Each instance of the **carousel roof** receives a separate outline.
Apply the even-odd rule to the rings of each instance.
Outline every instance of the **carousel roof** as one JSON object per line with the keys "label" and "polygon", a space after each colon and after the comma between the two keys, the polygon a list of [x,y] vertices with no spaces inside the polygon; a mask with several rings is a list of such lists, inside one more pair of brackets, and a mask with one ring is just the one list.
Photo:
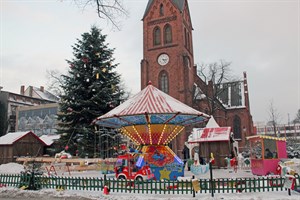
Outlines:
{"label": "carousel roof", "polygon": [[119,128],[122,132],[130,138],[137,144],[167,144],[187,126],[193,124],[206,122],[211,117],[186,105],[174,98],[166,94],[150,84],[148,86],[131,98],[109,112],[95,119],[94,123],[100,126],[114,128]]}
{"label": "carousel roof", "polygon": [[131,98],[109,112],[99,117],[94,121],[97,125],[106,127],[119,128],[126,126],[134,125],[149,124],[173,124],[185,126],[187,125],[205,122],[211,117],[205,114],[190,107],[186,105],[174,98],[161,91],[155,87],[150,83],[148,86]]}

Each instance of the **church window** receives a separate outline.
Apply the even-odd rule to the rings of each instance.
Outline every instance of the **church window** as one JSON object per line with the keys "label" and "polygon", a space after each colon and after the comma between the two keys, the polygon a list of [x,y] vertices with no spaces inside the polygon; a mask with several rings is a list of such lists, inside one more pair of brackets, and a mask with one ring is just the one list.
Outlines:
{"label": "church window", "polygon": [[191,50],[190,49],[190,35],[187,31],[187,49]]}
{"label": "church window", "polygon": [[184,29],[184,42],[185,48],[187,45],[187,31],[185,27]]}
{"label": "church window", "polygon": [[168,23],[164,28],[164,43],[167,44],[172,43],[172,30],[170,25]]}
{"label": "church window", "polygon": [[153,36],[154,40],[153,41],[154,45],[160,45],[161,43],[161,31],[159,27],[155,27],[153,32]]}
{"label": "church window", "polygon": [[236,115],[234,118],[233,123],[233,128],[234,138],[237,139],[242,139],[241,130],[241,121],[240,117]]}
{"label": "church window", "polygon": [[159,86],[160,90],[168,94],[169,90],[168,83],[168,76],[166,71],[162,71],[160,74],[159,79]]}
{"label": "church window", "polygon": [[162,3],[160,6],[160,16],[163,16],[164,14],[164,7]]}

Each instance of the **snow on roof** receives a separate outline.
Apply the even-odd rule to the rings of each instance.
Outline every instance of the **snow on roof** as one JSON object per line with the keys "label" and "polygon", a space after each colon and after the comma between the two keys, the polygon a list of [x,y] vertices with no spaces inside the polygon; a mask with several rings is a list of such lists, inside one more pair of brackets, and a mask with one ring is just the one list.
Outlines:
{"label": "snow on roof", "polygon": [[204,142],[229,141],[230,139],[231,127],[216,127],[214,128],[203,128],[205,129],[199,128],[194,128],[192,132],[192,137],[189,137],[189,143]]}
{"label": "snow on roof", "polygon": [[34,92],[41,98],[43,99],[57,102],[59,99],[59,98],[46,90],[42,91],[41,90],[40,88],[34,87],[33,88]]}
{"label": "snow on roof", "polygon": [[215,120],[213,116],[212,115],[208,122],[206,126],[206,128],[213,128],[220,127],[216,121]]}
{"label": "snow on roof", "polygon": [[60,137],[61,136],[56,134],[53,134],[49,135],[44,135],[40,136],[40,139],[48,146],[52,145],[54,142],[54,141],[59,139]]}
{"label": "snow on roof", "polygon": [[1,137],[0,138],[0,145],[10,145],[12,144],[27,134],[32,133],[31,131],[26,131],[28,132],[15,132],[9,133]]}

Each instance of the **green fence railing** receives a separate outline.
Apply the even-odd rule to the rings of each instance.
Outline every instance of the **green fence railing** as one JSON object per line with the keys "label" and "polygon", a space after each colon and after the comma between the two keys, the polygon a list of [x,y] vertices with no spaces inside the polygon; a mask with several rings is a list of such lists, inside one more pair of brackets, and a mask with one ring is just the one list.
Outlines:
{"label": "green fence railing", "polygon": [[[111,192],[137,193],[154,194],[195,194],[195,186],[192,180],[179,181],[165,180],[134,181],[128,180],[121,180],[110,178],[99,178],[95,177],[91,178],[83,177],[72,177],[50,176],[46,176],[30,174],[19,174],[15,175],[5,174],[0,174],[0,185],[5,186],[9,186],[32,189],[41,189],[45,188],[71,190],[86,190],[101,191],[105,185],[110,189]],[[225,178],[213,179],[212,182],[208,179],[197,179],[196,182],[200,188],[199,193],[228,193],[251,192],[283,191],[287,190],[284,186],[284,177],[273,177],[265,176],[267,177],[243,178]],[[295,189],[300,189],[300,179],[298,175],[296,178]]]}

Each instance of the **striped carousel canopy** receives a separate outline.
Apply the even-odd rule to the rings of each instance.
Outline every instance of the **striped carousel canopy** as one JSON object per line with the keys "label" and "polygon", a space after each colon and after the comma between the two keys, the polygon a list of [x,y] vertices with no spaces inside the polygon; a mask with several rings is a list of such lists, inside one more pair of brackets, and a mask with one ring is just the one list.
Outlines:
{"label": "striped carousel canopy", "polygon": [[114,128],[119,128],[125,134],[138,144],[165,144],[169,142],[178,134],[182,131],[185,126],[202,123],[208,121],[209,116],[186,105],[156,88],[150,83],[148,86],[131,98],[109,112],[95,119],[94,123],[100,126]]}

